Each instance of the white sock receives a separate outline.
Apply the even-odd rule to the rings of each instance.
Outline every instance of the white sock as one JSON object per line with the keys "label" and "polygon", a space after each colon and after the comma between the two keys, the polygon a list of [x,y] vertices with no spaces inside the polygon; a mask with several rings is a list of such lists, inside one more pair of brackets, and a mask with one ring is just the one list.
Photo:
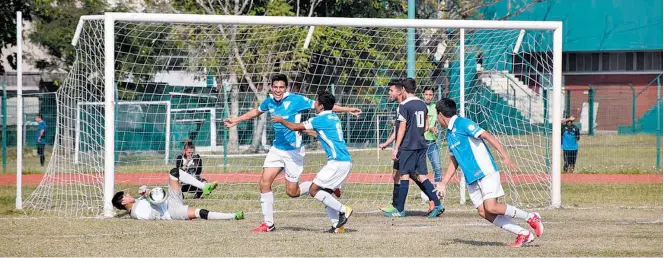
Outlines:
{"label": "white sock", "polygon": [[195,177],[188,173],[184,172],[181,171],[179,174],[179,181],[181,181],[183,183],[191,185],[196,187],[200,189],[203,189],[204,187],[204,183],[196,179]]}
{"label": "white sock", "polygon": [[527,234],[530,232],[529,231],[512,222],[508,217],[502,215],[498,215],[493,222],[493,224],[509,232],[516,234]]}
{"label": "white sock", "polygon": [[510,205],[506,205],[505,217],[506,216],[513,218],[516,218],[524,220],[527,220],[529,216],[529,213],[525,211],[518,209]]}
{"label": "white sock", "polygon": [[421,192],[421,198],[424,202],[428,202],[429,200],[428,196],[425,192]]}
{"label": "white sock", "polygon": [[233,213],[229,213],[213,212],[209,212],[208,215],[208,220],[230,220],[235,219],[235,214]]}
{"label": "white sock", "polygon": [[325,206],[335,210],[339,212],[345,212],[345,206],[342,204],[337,200],[329,193],[325,191],[321,190],[313,197],[316,199],[322,202]]}
{"label": "white sock", "polygon": [[[228,220],[233,219],[235,218],[235,214],[231,213],[226,213],[214,212],[210,211],[207,216],[207,220]],[[196,209],[195,212],[195,216],[200,219],[201,217],[200,213],[201,209]]]}
{"label": "white sock", "polygon": [[309,194],[309,189],[313,182],[311,181],[306,181],[308,182],[303,182],[299,184],[300,196],[307,195]]}
{"label": "white sock", "polygon": [[327,206],[325,206],[326,211],[329,219],[331,220],[332,224],[332,226],[336,227],[337,224],[339,219],[339,212]]}
{"label": "white sock", "polygon": [[272,226],[274,223],[274,214],[273,216],[274,210],[273,208],[274,204],[274,197],[273,192],[269,192],[265,193],[261,193],[260,196],[260,201],[261,205],[262,213],[264,217],[264,221],[268,226]]}

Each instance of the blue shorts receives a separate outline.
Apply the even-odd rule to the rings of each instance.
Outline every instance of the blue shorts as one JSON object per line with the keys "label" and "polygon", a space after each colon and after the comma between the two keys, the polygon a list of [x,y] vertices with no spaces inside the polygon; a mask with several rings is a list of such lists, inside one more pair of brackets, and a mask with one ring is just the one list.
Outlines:
{"label": "blue shorts", "polygon": [[400,150],[398,158],[399,158],[399,171],[401,175],[411,174],[422,175],[427,175],[428,172],[426,162],[426,156],[427,148],[417,150]]}

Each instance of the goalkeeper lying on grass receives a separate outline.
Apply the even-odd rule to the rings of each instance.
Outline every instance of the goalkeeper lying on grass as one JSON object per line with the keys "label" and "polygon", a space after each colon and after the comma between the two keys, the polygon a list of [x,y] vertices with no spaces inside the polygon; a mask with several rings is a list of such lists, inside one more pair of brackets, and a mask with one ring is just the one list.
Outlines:
{"label": "goalkeeper lying on grass", "polygon": [[209,220],[228,220],[233,219],[237,220],[244,219],[244,213],[240,211],[233,213],[225,213],[209,211],[206,209],[192,208],[184,204],[184,199],[181,190],[181,182],[195,186],[203,190],[203,196],[208,196],[216,187],[218,183],[203,183],[191,175],[176,168],[170,171],[168,193],[166,193],[160,186],[149,191],[142,189],[145,195],[137,198],[123,191],[117,192],[112,199],[112,203],[115,208],[122,210],[126,210],[132,218],[142,220],[186,220],[199,218]]}

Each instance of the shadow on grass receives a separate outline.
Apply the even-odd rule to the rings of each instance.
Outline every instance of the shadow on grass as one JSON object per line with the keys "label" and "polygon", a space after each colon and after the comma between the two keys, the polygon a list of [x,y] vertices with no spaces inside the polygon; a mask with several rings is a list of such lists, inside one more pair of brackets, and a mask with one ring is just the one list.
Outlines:
{"label": "shadow on grass", "polygon": [[[300,232],[310,232],[323,233],[327,233],[327,229],[315,228],[309,228],[294,226],[288,226],[286,227],[281,227],[276,229],[279,230],[289,231]],[[347,228],[346,231],[346,233],[356,232],[357,230]]]}
{"label": "shadow on grass", "polygon": [[472,240],[458,239],[454,239],[453,242],[456,243],[469,245],[476,246],[506,246],[506,244],[501,242],[489,242]]}

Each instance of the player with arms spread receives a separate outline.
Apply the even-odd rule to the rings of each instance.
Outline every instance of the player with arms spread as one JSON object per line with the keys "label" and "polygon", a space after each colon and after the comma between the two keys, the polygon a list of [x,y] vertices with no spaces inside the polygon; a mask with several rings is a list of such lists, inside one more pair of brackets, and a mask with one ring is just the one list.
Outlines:
{"label": "player with arms spread", "polygon": [[351,207],[343,205],[331,195],[335,189],[340,188],[351,171],[352,163],[351,157],[344,140],[340,120],[336,114],[331,111],[335,103],[335,97],[330,93],[326,91],[322,91],[317,94],[316,102],[314,104],[317,115],[309,120],[302,123],[292,123],[285,120],[279,116],[272,116],[272,122],[279,123],[294,131],[314,130],[317,135],[318,139],[327,155],[328,161],[326,165],[318,172],[310,187],[309,192],[310,195],[324,204],[329,218],[332,222],[332,227],[326,232],[333,233],[341,233],[345,232],[344,226],[353,212]]}
{"label": "player with arms spread", "polygon": [[[273,209],[274,201],[274,195],[271,188],[272,184],[277,176],[281,171],[285,172],[287,194],[291,197],[297,197],[308,192],[311,181],[298,185],[299,178],[303,170],[304,162],[304,150],[302,146],[301,133],[290,130],[280,123],[273,123],[275,138],[264,162],[264,169],[259,182],[261,207],[264,221],[251,232],[269,232],[275,230]],[[229,118],[225,120],[226,127],[236,126],[238,123],[258,117],[265,112],[280,116],[285,120],[290,122],[299,123],[301,118],[300,113],[314,108],[314,101],[298,94],[290,93],[287,86],[289,81],[286,76],[282,74],[272,76],[271,95],[256,108],[236,118]],[[336,106],[332,110],[338,112],[347,112],[357,116],[361,113],[361,109]]]}
{"label": "player with arms spread", "polygon": [[[457,107],[453,99],[445,98],[436,103],[437,119],[442,126],[447,127],[446,136],[451,155],[449,165],[441,183],[437,185],[436,192],[441,196],[445,196],[445,188],[459,166],[468,185],[469,195],[474,206],[478,211],[479,215],[499,227],[517,235],[516,242],[508,246],[513,247],[520,247],[535,240],[535,236],[540,237],[543,232],[543,226],[539,213],[527,212],[506,204],[498,203],[497,199],[505,195],[500,180],[500,174],[497,166],[485,142],[489,143],[498,153],[503,160],[503,164],[511,169],[518,169],[517,165],[513,162],[498,140],[490,133],[484,130],[471,120],[457,116]],[[535,230],[535,235],[511,221],[510,217],[525,220]]]}
{"label": "player with arms spread", "polygon": [[244,213],[240,211],[233,213],[225,213],[215,212],[204,209],[193,208],[184,204],[184,198],[181,189],[180,181],[197,187],[203,190],[203,196],[206,197],[216,188],[217,183],[203,183],[184,171],[175,168],[170,171],[167,199],[162,203],[154,203],[145,197],[134,198],[132,195],[123,191],[117,192],[112,199],[112,203],[114,207],[120,210],[126,210],[132,218],[140,220],[187,220],[200,218],[207,220],[228,220],[233,219],[237,220],[244,219]]}
{"label": "player with arms spread", "polygon": [[389,212],[385,212],[383,216],[394,217],[402,217],[406,216],[405,209],[405,203],[408,192],[410,178],[419,183],[421,190],[433,201],[435,206],[428,215],[429,218],[435,218],[441,215],[445,209],[438,197],[434,192],[434,186],[427,177],[428,171],[426,164],[426,160],[427,144],[424,137],[425,128],[427,128],[427,114],[428,110],[426,104],[414,95],[416,88],[416,83],[414,79],[409,78],[401,82],[406,93],[406,97],[400,104],[398,108],[398,127],[395,146],[392,155],[392,159],[399,162],[400,183],[396,203],[396,210]]}

